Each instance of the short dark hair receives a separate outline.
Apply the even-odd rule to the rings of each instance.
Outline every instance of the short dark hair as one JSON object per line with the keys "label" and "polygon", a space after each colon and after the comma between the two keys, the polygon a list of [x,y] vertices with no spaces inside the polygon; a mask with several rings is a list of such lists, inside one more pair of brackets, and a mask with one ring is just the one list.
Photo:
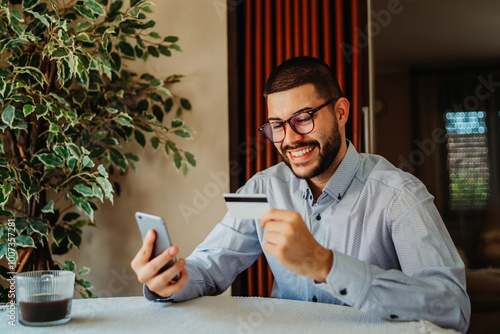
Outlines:
{"label": "short dark hair", "polygon": [[337,98],[344,97],[340,87],[334,70],[321,60],[313,57],[302,56],[289,59],[284,62],[272,71],[266,83],[263,94],[265,98],[270,94],[284,91],[301,86],[305,84],[313,84],[320,96],[326,99]]}

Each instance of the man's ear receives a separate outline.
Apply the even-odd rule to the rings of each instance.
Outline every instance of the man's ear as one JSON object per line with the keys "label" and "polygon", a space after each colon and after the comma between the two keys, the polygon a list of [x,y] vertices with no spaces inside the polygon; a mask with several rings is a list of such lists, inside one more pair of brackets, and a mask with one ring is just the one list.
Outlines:
{"label": "man's ear", "polygon": [[339,127],[344,127],[347,122],[349,114],[349,110],[350,104],[348,100],[344,97],[341,97],[336,103],[334,107],[335,113],[335,117],[336,115]]}

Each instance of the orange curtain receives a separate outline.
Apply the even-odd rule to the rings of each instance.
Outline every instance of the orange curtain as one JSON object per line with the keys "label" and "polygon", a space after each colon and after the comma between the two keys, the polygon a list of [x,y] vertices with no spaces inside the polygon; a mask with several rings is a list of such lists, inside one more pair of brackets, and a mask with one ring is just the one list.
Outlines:
{"label": "orange curtain", "polygon": [[[366,83],[367,46],[360,34],[365,30],[363,26],[366,22],[366,1],[320,0],[252,0],[240,1],[228,0],[229,78],[229,109],[231,169],[231,191],[238,189],[254,174],[277,163],[280,159],[273,145],[260,134],[256,129],[266,121],[266,107],[262,94],[265,81],[273,69],[283,61],[295,56],[307,55],[321,58],[336,70],[340,85],[344,93],[351,103],[351,115],[347,131],[347,135],[359,151],[361,147],[361,107],[368,90]],[[267,265],[265,258],[261,257],[258,261],[239,277],[233,288],[234,295],[270,296],[273,282],[272,274]]]}

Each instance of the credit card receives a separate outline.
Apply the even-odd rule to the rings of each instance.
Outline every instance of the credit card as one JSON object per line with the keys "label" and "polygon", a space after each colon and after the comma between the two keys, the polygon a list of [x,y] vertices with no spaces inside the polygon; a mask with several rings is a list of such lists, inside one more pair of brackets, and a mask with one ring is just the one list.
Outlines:
{"label": "credit card", "polygon": [[227,207],[229,212],[233,218],[248,219],[260,219],[264,213],[271,209],[265,194],[244,194],[228,193],[224,193],[223,195],[225,199]]}

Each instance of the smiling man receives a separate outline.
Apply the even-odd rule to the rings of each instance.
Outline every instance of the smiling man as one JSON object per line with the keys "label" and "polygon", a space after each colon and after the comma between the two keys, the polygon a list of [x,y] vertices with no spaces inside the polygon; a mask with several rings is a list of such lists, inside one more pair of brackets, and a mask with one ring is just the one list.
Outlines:
{"label": "smiling man", "polygon": [[[415,177],[396,168],[381,156],[358,153],[346,138],[345,127],[349,114],[349,103],[340,90],[333,70],[320,60],[308,57],[297,57],[286,61],[274,70],[267,81],[264,93],[268,109],[268,122],[258,129],[274,144],[284,161],[256,174],[240,189],[240,193],[266,193],[272,208],[260,220],[236,219],[227,214],[203,242],[186,260],[181,259],[171,268],[160,274],[158,270],[178,253],[178,248],[172,247],[153,260],[149,261],[154,241],[154,234],[150,231],[132,264],[140,282],[144,283],[144,293],[148,299],[160,301],[179,301],[223,292],[231,285],[237,275],[264,253],[275,278],[273,297],[348,305],[389,320],[403,321],[428,320],[440,326],[466,332],[470,316],[470,303],[466,293],[464,265],[425,186]],[[177,281],[171,281],[180,271],[182,277]]]}

